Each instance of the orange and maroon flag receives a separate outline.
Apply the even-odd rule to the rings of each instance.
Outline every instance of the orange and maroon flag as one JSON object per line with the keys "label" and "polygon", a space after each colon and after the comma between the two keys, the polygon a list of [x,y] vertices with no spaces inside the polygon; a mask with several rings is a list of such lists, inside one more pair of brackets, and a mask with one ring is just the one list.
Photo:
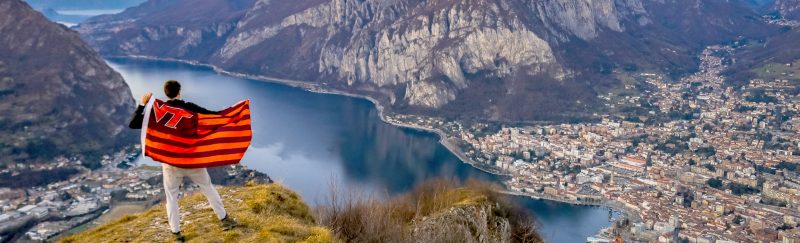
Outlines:
{"label": "orange and maroon flag", "polygon": [[171,106],[163,101],[155,99],[148,104],[145,110],[145,119],[143,123],[142,135],[143,149],[144,154],[156,161],[184,168],[201,168],[234,164],[239,163],[250,144],[252,136],[249,104],[249,100],[242,101],[216,114],[200,114],[177,107]]}

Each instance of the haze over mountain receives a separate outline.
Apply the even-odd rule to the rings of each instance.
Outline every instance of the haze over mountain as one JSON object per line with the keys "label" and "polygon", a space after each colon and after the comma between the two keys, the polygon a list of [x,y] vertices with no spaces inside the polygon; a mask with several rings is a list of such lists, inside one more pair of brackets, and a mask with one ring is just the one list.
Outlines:
{"label": "haze over mountain", "polygon": [[138,5],[146,0],[115,0],[111,1],[99,0],[23,0],[36,10],[44,14],[48,19],[71,27],[91,17],[104,14],[111,14],[120,12],[126,8]]}
{"label": "haze over mountain", "polygon": [[131,144],[136,135],[123,126],[134,106],[134,101],[126,84],[120,75],[109,67],[80,37],[78,33],[63,26],[49,21],[41,14],[20,0],[5,0],[0,3],[0,80],[0,136],[0,164],[38,162],[51,162],[56,155],[65,157],[91,155],[95,161],[100,155],[114,153],[116,148]]}
{"label": "haze over mountain", "polygon": [[322,1],[188,0],[174,1],[152,0],[117,15],[92,18],[77,28],[90,43],[106,55],[139,55],[190,60],[211,64],[230,71],[313,82],[327,87],[372,96],[396,111],[438,115],[453,118],[471,118],[506,121],[546,120],[588,117],[591,113],[605,111],[597,95],[622,86],[621,75],[627,72],[657,72],[677,77],[696,70],[698,52],[708,45],[729,42],[742,38],[762,39],[778,33],[780,27],[767,24],[758,11],[774,3],[770,1],[635,0],[586,2],[575,0],[533,1],[517,0],[504,1],[482,0],[454,1]]}
{"label": "haze over mountain", "polygon": [[110,9],[123,9],[140,4],[146,0],[24,0],[35,9],[44,9],[69,10],[87,10]]}

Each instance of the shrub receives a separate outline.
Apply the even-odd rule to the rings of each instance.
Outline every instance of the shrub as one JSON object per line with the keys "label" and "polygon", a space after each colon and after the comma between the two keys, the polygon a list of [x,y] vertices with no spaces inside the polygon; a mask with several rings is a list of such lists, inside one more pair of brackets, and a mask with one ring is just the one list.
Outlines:
{"label": "shrub", "polygon": [[48,139],[34,139],[36,140],[29,141],[25,148],[25,152],[32,158],[42,160],[47,160],[55,158],[60,152],[58,148],[55,143]]}
{"label": "shrub", "polygon": [[708,179],[707,182],[708,185],[713,188],[720,189],[723,187],[723,183],[722,180],[715,178],[710,178],[712,179]]}

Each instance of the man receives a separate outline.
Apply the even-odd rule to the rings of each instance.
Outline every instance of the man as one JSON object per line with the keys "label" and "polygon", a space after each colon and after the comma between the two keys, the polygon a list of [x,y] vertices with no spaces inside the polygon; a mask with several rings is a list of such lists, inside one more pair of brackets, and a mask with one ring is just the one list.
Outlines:
{"label": "man", "polygon": [[[164,163],[162,166],[164,189],[165,187],[167,213],[170,229],[178,241],[184,241],[185,239],[180,230],[180,220],[178,199],[179,189],[184,177],[187,177],[200,187],[201,190],[208,200],[216,215],[221,222],[224,230],[228,230],[236,226],[236,222],[228,216],[224,208],[220,196],[217,191],[211,183],[209,174],[205,168],[192,168],[190,169],[177,167]],[[208,110],[190,102],[186,102],[180,99],[180,93],[181,85],[176,80],[169,80],[164,85],[164,92],[168,99],[167,104],[171,106],[202,114],[217,114],[218,112]],[[141,101],[130,122],[129,127],[133,129],[141,129],[144,117],[145,106],[152,97],[152,93],[148,92],[141,97]]]}

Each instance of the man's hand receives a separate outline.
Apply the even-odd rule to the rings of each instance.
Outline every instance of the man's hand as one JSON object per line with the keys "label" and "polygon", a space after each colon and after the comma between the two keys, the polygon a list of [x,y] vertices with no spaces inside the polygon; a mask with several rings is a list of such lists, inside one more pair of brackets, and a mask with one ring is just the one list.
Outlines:
{"label": "man's hand", "polygon": [[141,105],[146,105],[148,103],[152,96],[152,93],[150,92],[148,92],[141,96]]}

